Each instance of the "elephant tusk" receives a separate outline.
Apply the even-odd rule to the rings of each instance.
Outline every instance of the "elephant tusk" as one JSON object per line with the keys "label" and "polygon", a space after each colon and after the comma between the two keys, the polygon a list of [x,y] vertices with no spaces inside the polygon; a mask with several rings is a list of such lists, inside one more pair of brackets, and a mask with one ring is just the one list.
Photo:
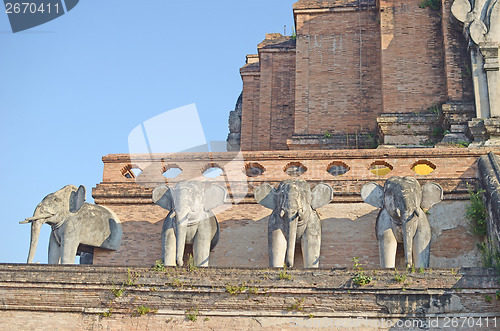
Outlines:
{"label": "elephant tusk", "polygon": [[24,224],[29,223],[40,219],[44,219],[54,216],[51,214],[43,214],[41,215],[35,216],[28,218],[27,218],[23,221],[19,222],[19,224]]}
{"label": "elephant tusk", "polygon": [[280,217],[282,217],[283,218],[285,214],[284,210],[282,209],[280,213]]}

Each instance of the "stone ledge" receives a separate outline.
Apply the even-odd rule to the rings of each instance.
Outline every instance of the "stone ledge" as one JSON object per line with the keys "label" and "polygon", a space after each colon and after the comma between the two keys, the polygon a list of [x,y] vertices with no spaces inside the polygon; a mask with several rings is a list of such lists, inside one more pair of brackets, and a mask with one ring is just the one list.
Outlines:
{"label": "stone ledge", "polygon": [[[186,268],[168,268],[164,271],[155,271],[149,268],[44,265],[0,264],[0,317],[3,327],[9,329],[39,329],[52,330],[64,325],[67,329],[76,330],[97,328],[128,329],[132,326],[142,329],[177,328],[215,328],[225,330],[266,328],[295,329],[297,323],[310,321],[334,323],[360,318],[376,322],[385,319],[397,320],[464,317],[500,318],[500,300],[495,299],[495,292],[499,290],[498,273],[492,269],[474,268],[426,270],[406,274],[405,280],[399,283],[394,276],[404,272],[392,270],[364,270],[365,275],[374,278],[370,284],[360,287],[352,284],[356,271],[351,269],[282,270],[274,269],[209,268],[190,271]],[[280,272],[290,275],[290,280],[279,280]],[[197,318],[197,322],[189,321],[187,317],[188,311]],[[153,310],[141,317],[140,308]],[[488,302],[485,296],[489,296],[493,299]]]}

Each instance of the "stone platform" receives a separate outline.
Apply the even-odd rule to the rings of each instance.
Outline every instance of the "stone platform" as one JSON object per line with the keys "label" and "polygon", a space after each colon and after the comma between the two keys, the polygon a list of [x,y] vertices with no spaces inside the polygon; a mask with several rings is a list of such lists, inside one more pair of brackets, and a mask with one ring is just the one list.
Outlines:
{"label": "stone platform", "polygon": [[476,268],[448,269],[429,269],[404,272],[393,270],[365,270],[364,275],[373,278],[369,285],[357,286],[354,279],[361,271],[350,268],[307,270],[213,268],[200,269],[172,268],[156,271],[152,268],[139,268],[115,267],[8,264],[0,264],[0,321],[4,330],[134,330],[189,329],[237,330],[272,329],[292,330],[300,327],[338,329],[349,329],[350,325],[359,329],[397,329],[410,323],[432,329],[443,329],[454,320],[465,328],[454,326],[453,329],[474,329],[466,324],[482,321],[484,331],[500,327],[500,301],[495,294],[500,290],[499,275],[494,269]]}

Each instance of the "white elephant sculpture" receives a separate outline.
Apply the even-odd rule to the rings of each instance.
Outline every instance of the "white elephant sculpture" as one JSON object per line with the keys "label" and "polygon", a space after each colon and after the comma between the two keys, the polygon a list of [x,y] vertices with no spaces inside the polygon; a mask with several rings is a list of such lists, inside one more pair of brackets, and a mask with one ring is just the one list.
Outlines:
{"label": "white elephant sculpture", "polygon": [[85,197],[86,191],[84,185],[77,188],[72,185],[68,185],[63,188],[46,196],[37,206],[32,217],[28,218],[20,223],[31,223],[31,241],[27,263],[32,263],[36,249],[42,224],[46,223],[52,226],[48,251],[48,264],[74,264],[79,245],[83,245],[113,250],[117,250],[121,244],[122,236],[122,226],[120,221],[113,211],[103,206],[85,203]]}
{"label": "white elephant sculpture", "polygon": [[254,193],[256,201],[263,206],[273,210],[268,223],[268,244],[270,267],[283,267],[286,254],[286,263],[287,267],[293,267],[295,246],[300,239],[305,268],[319,268],[319,263],[321,240],[321,221],[316,209],[327,204],[332,200],[333,190],[329,185],[321,183],[315,186],[312,190],[307,182],[302,179],[290,179],[281,182],[277,189],[266,183],[256,188]]}
{"label": "white elephant sculpture", "polygon": [[361,196],[364,202],[382,209],[379,213],[376,222],[376,233],[379,245],[380,264],[382,268],[394,268],[398,241],[404,244],[406,266],[411,267],[414,261],[417,268],[429,266],[431,233],[431,228],[426,213],[423,209],[428,209],[443,199],[443,190],[440,185],[430,182],[421,187],[417,180],[412,177],[399,177],[395,176],[388,179],[383,187],[376,183],[372,182],[365,184],[361,190]]}
{"label": "white elephant sculpture", "polygon": [[217,245],[219,238],[219,225],[217,219],[211,210],[225,202],[226,190],[222,187],[214,184],[205,190],[203,183],[195,180],[179,182],[174,188],[170,188],[166,185],[161,185],[154,188],[152,198],[154,203],[170,211],[164,221],[162,232],[162,258],[166,266],[182,266],[185,247],[186,243],[193,244],[193,255],[195,266],[208,267],[210,251]]}

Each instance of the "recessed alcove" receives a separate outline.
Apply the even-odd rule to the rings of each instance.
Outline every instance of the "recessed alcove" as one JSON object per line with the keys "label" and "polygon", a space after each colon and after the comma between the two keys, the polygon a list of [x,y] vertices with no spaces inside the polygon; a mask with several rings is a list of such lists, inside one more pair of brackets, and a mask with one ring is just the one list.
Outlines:
{"label": "recessed alcove", "polygon": [[333,176],[341,176],[348,172],[350,169],[350,167],[346,164],[343,162],[339,161],[335,161],[331,163],[330,163],[327,168],[327,172],[331,174]]}
{"label": "recessed alcove", "polygon": [[305,173],[307,171],[307,167],[305,167],[302,163],[298,162],[290,162],[285,166],[283,171],[292,177],[298,177]]}
{"label": "recessed alcove", "polygon": [[178,165],[174,164],[168,164],[170,165],[165,165],[162,170],[162,173],[165,178],[169,179],[173,179],[180,175],[182,172],[183,171]]}
{"label": "recessed alcove", "polygon": [[135,165],[130,165],[130,164],[126,166],[121,170],[122,175],[126,178],[130,179],[134,179],[138,177],[143,171],[142,169]]}
{"label": "recessed alcove", "polygon": [[260,176],[264,173],[266,169],[260,164],[255,162],[251,163],[249,163],[245,165],[244,172],[248,177],[256,177]]}
{"label": "recessed alcove", "polygon": [[433,172],[436,168],[436,165],[435,165],[431,162],[427,160],[420,160],[416,162],[411,166],[411,170],[415,172],[416,174],[424,176],[428,175]]}
{"label": "recessed alcove", "polygon": [[390,164],[384,161],[375,161],[369,166],[368,170],[373,174],[377,176],[381,177],[385,176],[393,170],[393,166]]}
{"label": "recessed alcove", "polygon": [[214,178],[218,177],[224,173],[223,168],[219,166],[220,165],[213,163],[209,163],[211,164],[207,164],[202,170],[203,175],[207,178]]}

